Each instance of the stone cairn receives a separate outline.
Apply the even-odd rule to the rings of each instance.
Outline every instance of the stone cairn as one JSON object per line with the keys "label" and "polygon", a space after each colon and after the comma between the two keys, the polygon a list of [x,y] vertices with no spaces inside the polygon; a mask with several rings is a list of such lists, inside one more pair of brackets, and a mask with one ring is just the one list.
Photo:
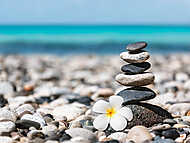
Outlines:
{"label": "stone cairn", "polygon": [[156,93],[152,90],[144,86],[155,83],[154,82],[154,76],[152,72],[146,72],[151,66],[150,62],[146,62],[150,57],[149,53],[143,49],[147,46],[147,42],[139,42],[131,44],[130,44],[125,48],[129,51],[120,53],[120,58],[130,64],[123,65],[120,70],[124,73],[118,74],[115,78],[115,80],[122,85],[129,87],[117,93],[117,95],[123,97],[124,101],[123,106],[128,106],[133,112],[134,117],[132,121],[128,123],[128,128],[130,128],[136,125],[142,125],[148,127],[150,127],[155,124],[161,123],[164,119],[171,118],[172,118],[171,114],[165,110],[158,106],[143,102],[140,101],[143,101],[153,99],[156,95]]}

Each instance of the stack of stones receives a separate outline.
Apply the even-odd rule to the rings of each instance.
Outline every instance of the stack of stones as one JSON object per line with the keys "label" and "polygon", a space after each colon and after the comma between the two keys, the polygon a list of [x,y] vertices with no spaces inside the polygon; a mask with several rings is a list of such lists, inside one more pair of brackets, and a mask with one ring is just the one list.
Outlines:
{"label": "stack of stones", "polygon": [[147,46],[147,42],[139,42],[131,44],[130,44],[125,48],[129,51],[120,53],[120,58],[130,64],[123,65],[120,70],[124,73],[118,74],[115,78],[115,80],[122,85],[129,87],[117,93],[117,95],[123,97],[124,101],[123,106],[128,106],[133,111],[134,117],[132,121],[128,123],[128,127],[130,128],[133,126],[138,125],[142,125],[148,127],[161,122],[165,119],[168,118],[172,118],[171,114],[170,113],[158,106],[157,106],[143,102],[140,101],[143,101],[153,99],[156,95],[156,93],[152,90],[143,86],[146,86],[150,84],[153,84],[154,80],[154,75],[150,72],[146,72],[151,66],[150,62],[146,62],[150,57],[149,53],[143,49]]}

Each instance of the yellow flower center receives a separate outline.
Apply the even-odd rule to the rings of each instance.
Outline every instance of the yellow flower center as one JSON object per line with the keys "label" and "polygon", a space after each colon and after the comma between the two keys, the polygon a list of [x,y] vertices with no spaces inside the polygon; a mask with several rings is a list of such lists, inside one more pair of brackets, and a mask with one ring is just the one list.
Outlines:
{"label": "yellow flower center", "polygon": [[116,112],[115,108],[112,107],[112,108],[107,109],[106,112],[106,116],[111,118],[112,117],[113,117]]}

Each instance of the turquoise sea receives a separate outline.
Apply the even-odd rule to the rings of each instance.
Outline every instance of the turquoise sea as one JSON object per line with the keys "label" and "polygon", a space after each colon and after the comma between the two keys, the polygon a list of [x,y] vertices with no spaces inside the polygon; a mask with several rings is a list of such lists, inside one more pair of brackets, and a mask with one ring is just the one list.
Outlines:
{"label": "turquoise sea", "polygon": [[190,52],[190,26],[129,26],[119,25],[115,26],[107,25],[90,26],[82,25],[77,26],[73,25],[72,26],[60,25],[0,25],[0,54],[31,54],[35,53],[39,54],[56,54],[60,55],[65,54],[117,54],[125,50],[125,46],[129,43],[139,41],[147,41],[149,45],[148,50],[153,53],[161,53],[165,54],[179,52]]}

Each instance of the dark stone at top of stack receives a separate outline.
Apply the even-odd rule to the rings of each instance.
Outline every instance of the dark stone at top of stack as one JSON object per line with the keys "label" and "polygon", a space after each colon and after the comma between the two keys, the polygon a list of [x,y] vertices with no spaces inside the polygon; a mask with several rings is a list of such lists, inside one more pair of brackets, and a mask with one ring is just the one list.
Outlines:
{"label": "dark stone at top of stack", "polygon": [[126,49],[131,52],[137,51],[142,49],[146,47],[147,45],[147,43],[145,42],[137,42],[135,43],[134,43],[127,45]]}

